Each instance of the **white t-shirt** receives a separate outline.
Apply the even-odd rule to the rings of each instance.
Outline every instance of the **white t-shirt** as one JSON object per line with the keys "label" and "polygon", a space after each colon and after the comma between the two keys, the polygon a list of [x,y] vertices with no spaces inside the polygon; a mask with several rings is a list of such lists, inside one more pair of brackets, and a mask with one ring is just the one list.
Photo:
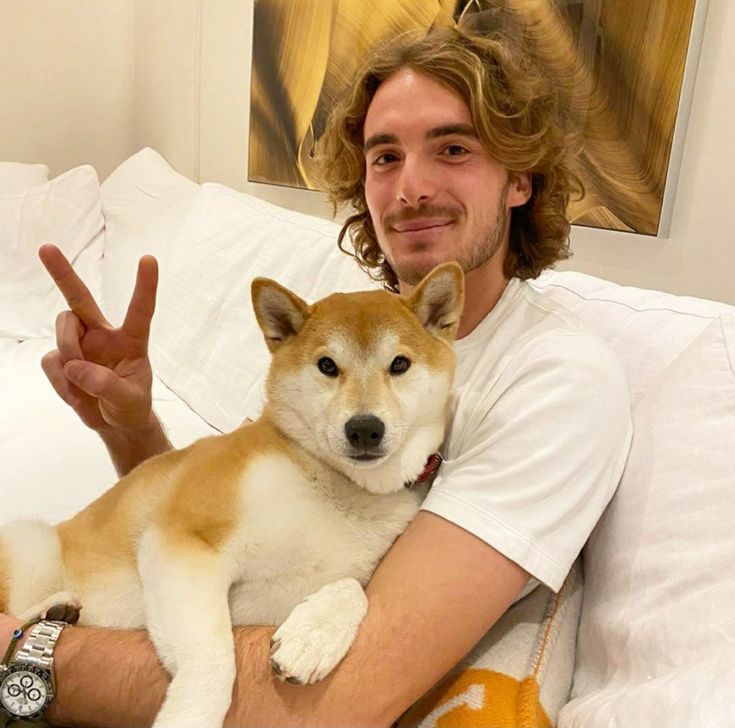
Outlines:
{"label": "white t-shirt", "polygon": [[464,528],[487,543],[555,591],[560,588],[570,568],[615,491],[625,464],[632,436],[628,391],[624,373],[607,344],[586,330],[575,315],[517,278],[510,281],[497,305],[469,335],[456,342],[457,368],[453,417],[443,448],[444,463],[422,507]]}

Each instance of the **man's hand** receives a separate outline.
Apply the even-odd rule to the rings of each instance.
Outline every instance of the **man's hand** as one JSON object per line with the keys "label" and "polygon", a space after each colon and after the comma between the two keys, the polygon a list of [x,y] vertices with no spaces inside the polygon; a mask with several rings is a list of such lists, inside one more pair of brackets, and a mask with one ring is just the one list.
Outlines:
{"label": "man's hand", "polygon": [[139,263],[135,288],[122,326],[115,328],[106,320],[90,292],[58,248],[52,245],[43,245],[38,255],[72,310],[60,313],[56,322],[56,349],[42,357],[42,368],[57,393],[77,414],[84,423],[99,434],[109,451],[118,474],[123,476],[147,458],[171,449],[171,445],[152,408],[152,371],[148,353],[150,326],[155,307],[158,272],[156,259],[145,255]]}
{"label": "man's hand", "polygon": [[152,373],[147,351],[151,320],[154,312],[158,275],[157,263],[154,257],[146,256],[140,260],[135,286],[125,319],[121,327],[115,328],[106,320],[88,289],[56,245],[43,245],[39,251],[39,257],[66,300],[71,310],[60,313],[56,321],[56,337],[57,349],[45,355],[42,360],[43,370],[57,393],[77,414],[86,425],[101,434],[112,431],[137,431],[150,427],[154,416],[152,412]]}

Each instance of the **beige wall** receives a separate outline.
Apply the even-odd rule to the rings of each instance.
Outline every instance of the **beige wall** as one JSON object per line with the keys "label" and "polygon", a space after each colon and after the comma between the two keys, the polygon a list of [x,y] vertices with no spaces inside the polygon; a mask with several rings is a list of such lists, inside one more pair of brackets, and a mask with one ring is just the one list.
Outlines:
{"label": "beige wall", "polygon": [[[247,145],[253,0],[33,0],[1,0],[0,11],[0,67],[18,69],[17,77],[0,81],[1,102],[14,112],[0,115],[0,158],[47,162],[56,172],[83,161],[93,161],[103,178],[115,164],[144,144],[159,149],[180,172],[200,181],[217,181],[294,209],[326,216],[330,213],[319,194],[247,182]],[[735,207],[735,192],[729,182],[735,163],[735,95],[732,90],[735,65],[735,4],[728,0],[709,0],[702,51],[668,239],[661,240],[575,227],[572,236],[574,259],[562,265],[624,283],[735,302],[735,249],[731,212]]]}
{"label": "beige wall", "polygon": [[[157,150],[183,174],[195,180],[199,177],[200,136],[199,123],[201,112],[200,96],[202,70],[201,21],[203,2],[199,0],[135,0],[135,138],[137,147],[149,146]],[[211,0],[207,5],[216,5],[218,0]]]}
{"label": "beige wall", "polygon": [[92,163],[103,178],[134,148],[133,105],[133,58],[134,4],[132,0],[0,0],[0,160],[46,163],[53,176],[81,163]]}

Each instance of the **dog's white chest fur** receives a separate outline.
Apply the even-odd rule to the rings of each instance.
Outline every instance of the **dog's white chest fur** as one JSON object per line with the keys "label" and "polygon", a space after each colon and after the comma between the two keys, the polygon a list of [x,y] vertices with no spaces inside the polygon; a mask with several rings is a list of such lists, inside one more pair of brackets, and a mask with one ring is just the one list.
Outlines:
{"label": "dog's white chest fur", "polygon": [[417,512],[423,492],[406,490],[386,495],[372,494],[326,471],[306,473],[283,455],[269,454],[253,460],[244,472],[241,493],[239,526],[226,548],[233,559],[238,573],[230,592],[230,604],[234,624],[277,624],[284,620],[296,605],[325,584],[350,576],[365,584],[381,556]]}

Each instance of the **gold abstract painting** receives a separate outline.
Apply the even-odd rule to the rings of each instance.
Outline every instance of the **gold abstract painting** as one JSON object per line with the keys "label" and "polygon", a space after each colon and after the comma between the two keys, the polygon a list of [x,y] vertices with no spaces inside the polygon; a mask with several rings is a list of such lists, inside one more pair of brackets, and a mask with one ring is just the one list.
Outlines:
{"label": "gold abstract painting", "polygon": [[249,153],[249,180],[315,190],[313,150],[335,101],[343,94],[366,53],[375,44],[404,31],[458,23],[483,33],[505,28],[521,33],[556,79],[570,90],[572,113],[584,138],[577,162],[586,193],[582,200],[570,202],[569,217],[576,224],[651,235],[658,234],[696,0],[255,0]]}

